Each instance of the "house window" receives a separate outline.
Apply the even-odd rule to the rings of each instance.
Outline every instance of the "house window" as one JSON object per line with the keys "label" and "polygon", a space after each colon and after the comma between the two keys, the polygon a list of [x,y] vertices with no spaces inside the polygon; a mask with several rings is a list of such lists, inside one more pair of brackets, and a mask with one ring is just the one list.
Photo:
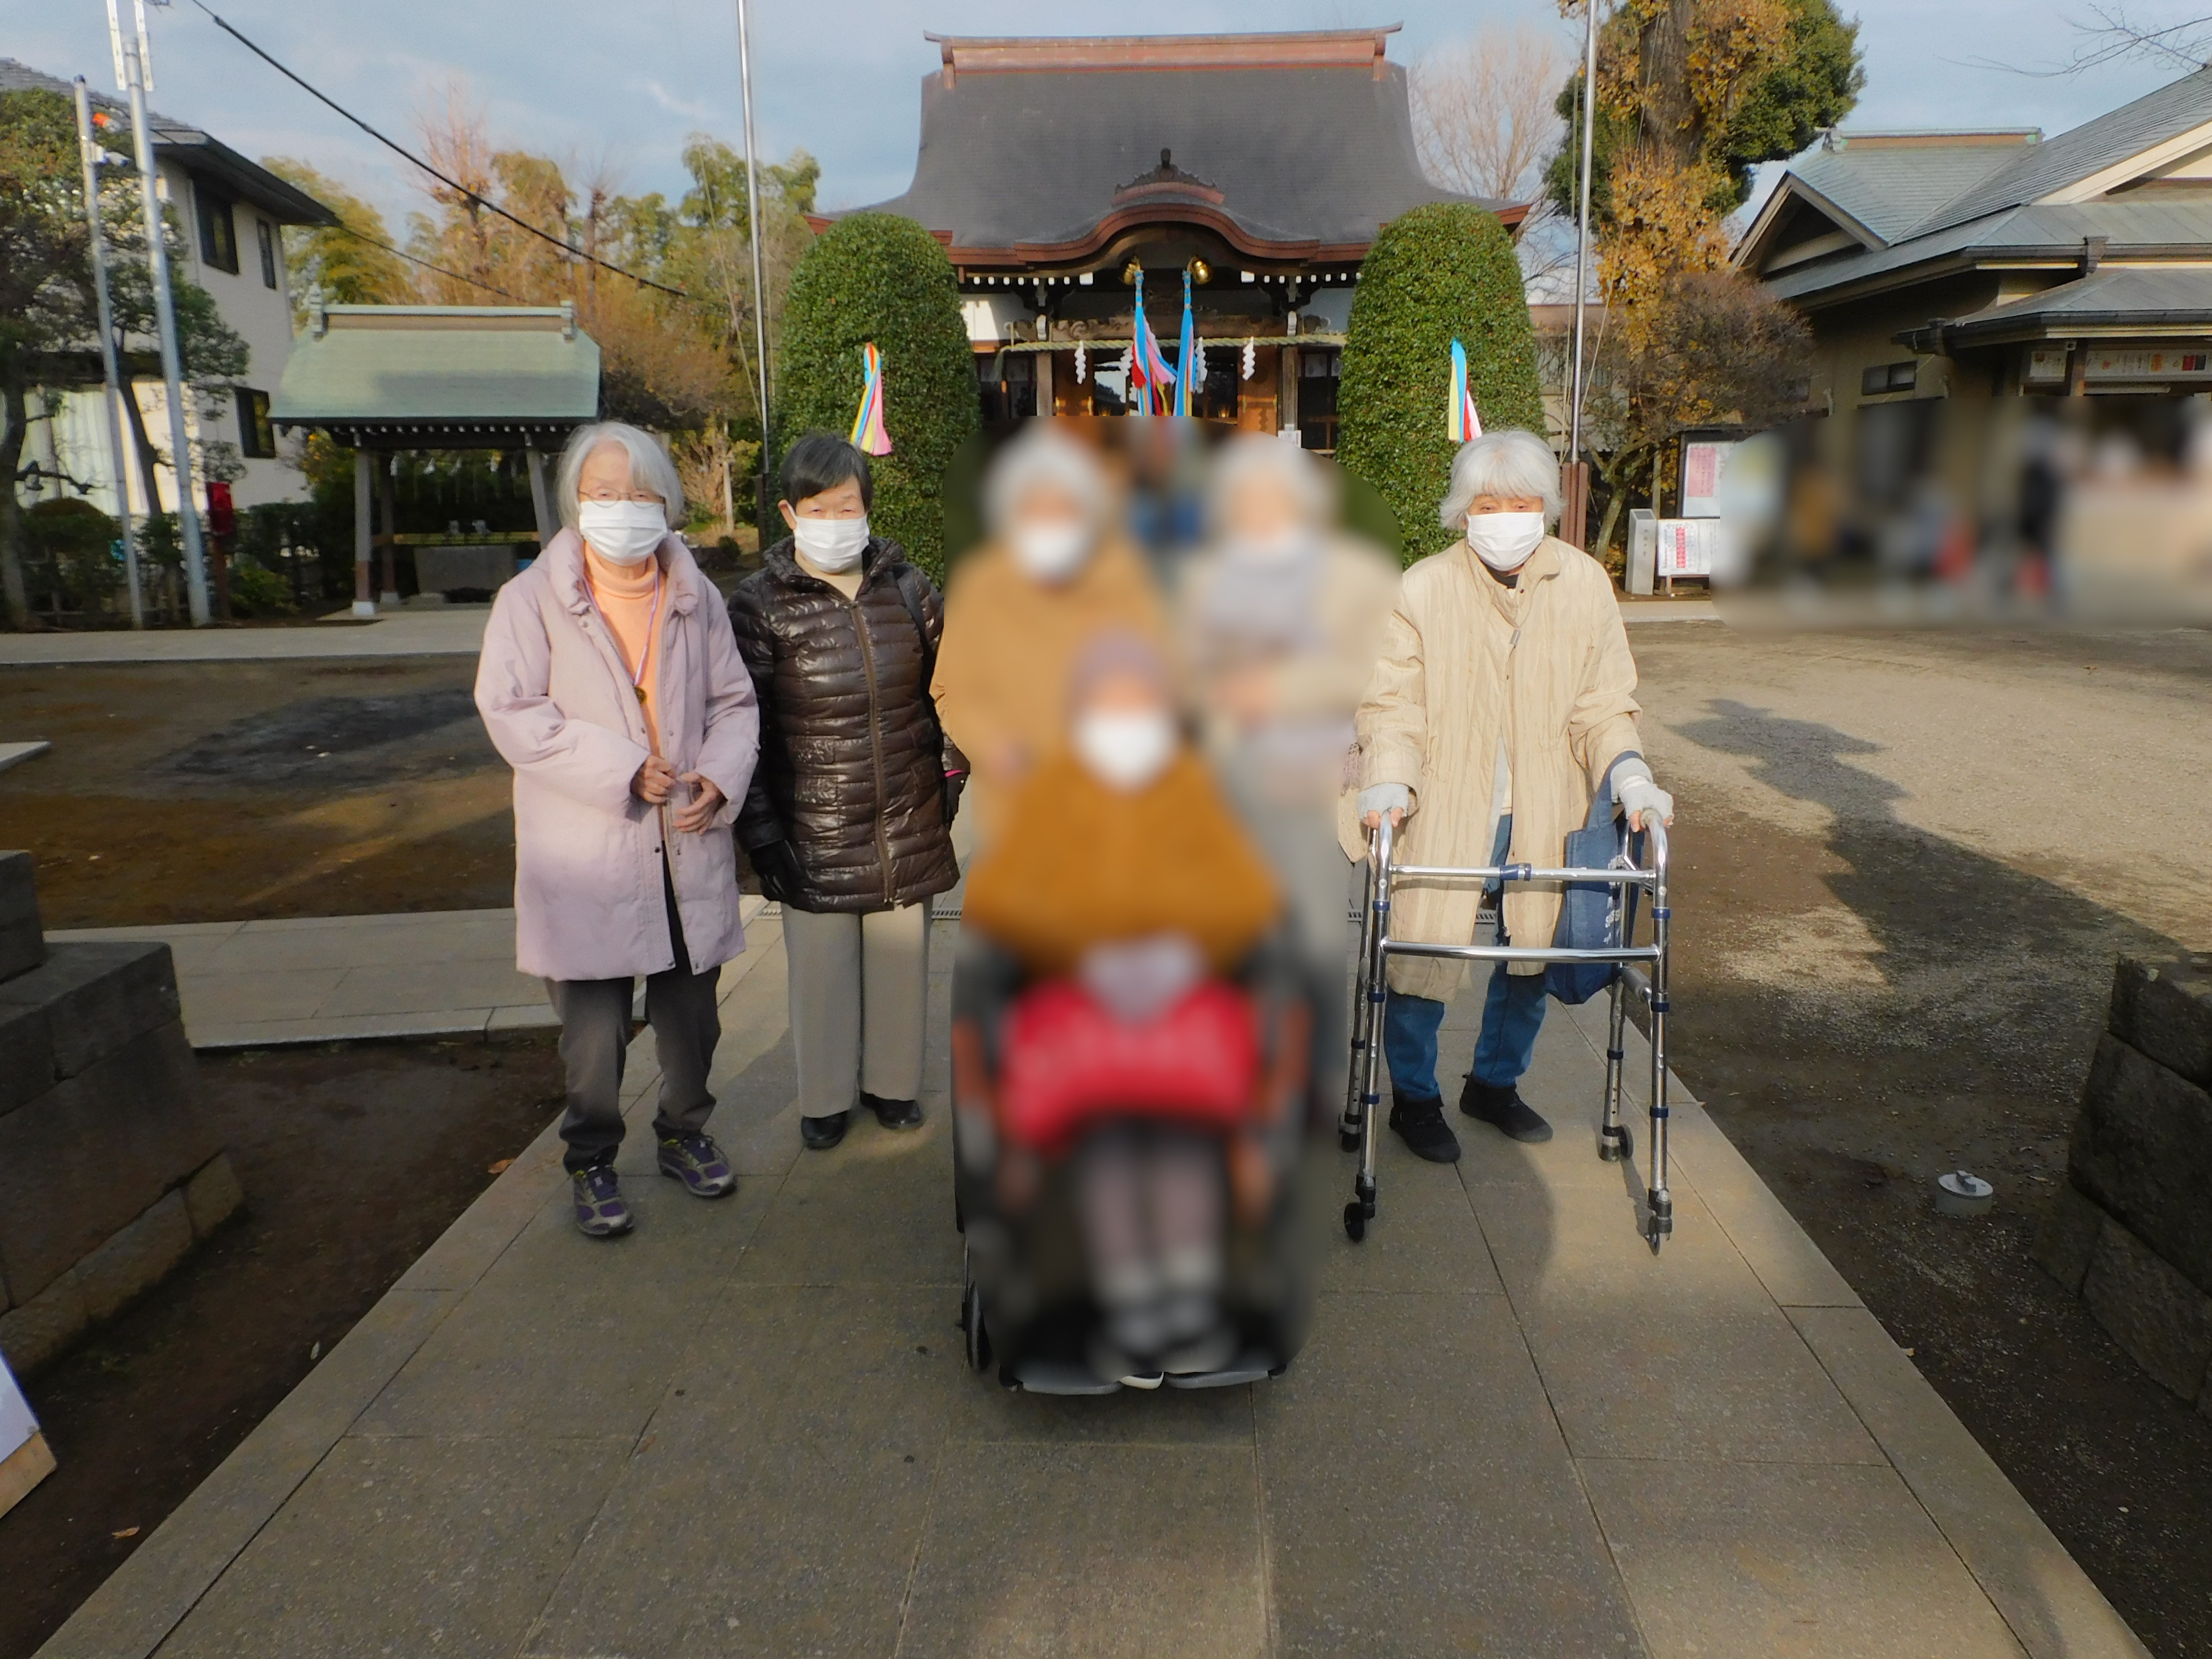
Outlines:
{"label": "house window", "polygon": [[1341,352],[1340,348],[1310,347],[1300,350],[1297,399],[1297,420],[1303,447],[1310,450],[1334,452],[1338,440],[1338,395]]}
{"label": "house window", "polygon": [[1917,360],[1867,367],[1862,374],[1862,396],[1874,396],[1915,390],[1917,384]]}
{"label": "house window", "polygon": [[256,223],[262,279],[266,288],[274,290],[279,287],[278,264],[276,229],[268,220],[257,218]]}
{"label": "house window", "polygon": [[270,416],[270,397],[264,392],[239,388],[234,394],[239,418],[240,453],[247,459],[275,459],[276,454],[274,434]]}
{"label": "house window", "polygon": [[233,202],[196,181],[193,191],[197,208],[202,264],[233,275],[239,273],[240,264]]}

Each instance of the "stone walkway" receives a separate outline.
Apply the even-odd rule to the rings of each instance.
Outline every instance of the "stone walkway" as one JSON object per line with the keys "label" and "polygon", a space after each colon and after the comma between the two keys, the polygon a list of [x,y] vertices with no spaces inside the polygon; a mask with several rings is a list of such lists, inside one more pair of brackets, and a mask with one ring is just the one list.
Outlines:
{"label": "stone walkway", "polygon": [[[0,665],[33,665],[205,662],[430,655],[476,655],[489,612],[488,604],[389,612],[369,623],[331,620],[327,626],[246,627],[31,634],[0,633]],[[1632,599],[1620,601],[1624,621],[1632,624],[1718,620],[1717,612],[1709,599]]]}
{"label": "stone walkway", "polygon": [[[54,1659],[433,1653],[452,1656],[1263,1655],[2019,1656],[2093,1659],[2144,1651],[2040,1522],[1698,1107],[1678,1109],[1677,1232],[1656,1259],[1637,1232],[1641,1172],[1595,1159],[1598,1010],[1553,1015],[1527,1089],[1563,1133],[1534,1150],[1474,1131],[1459,1166],[1425,1166],[1386,1145],[1380,1217],[1363,1247],[1334,1229],[1315,1335],[1284,1378],[1246,1389],[1068,1400],[1007,1395],[962,1362],[945,1108],[940,1083],[921,1133],[896,1137],[865,1122],[834,1154],[799,1152],[779,924],[764,919],[726,977],[715,1128],[745,1176],[735,1200],[705,1206],[650,1176],[651,1039],[639,1039],[627,1090],[637,1130],[620,1162],[641,1220],[634,1237],[594,1245],[569,1229],[554,1137],[541,1137],[42,1650]],[[1445,1030],[1447,1064],[1466,1066],[1477,1004],[1463,995]],[[944,1078],[942,948],[931,1079]]]}
{"label": "stone walkway", "polygon": [[224,626],[199,629],[118,629],[94,632],[0,633],[0,665],[244,661],[478,653],[490,606],[479,605],[390,612],[371,622],[331,621],[327,625],[306,623],[276,627]]}

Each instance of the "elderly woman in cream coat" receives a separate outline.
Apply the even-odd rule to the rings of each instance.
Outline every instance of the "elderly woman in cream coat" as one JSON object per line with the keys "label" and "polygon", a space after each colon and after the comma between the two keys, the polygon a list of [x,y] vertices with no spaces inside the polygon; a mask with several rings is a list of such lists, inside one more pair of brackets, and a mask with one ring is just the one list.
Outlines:
{"label": "elderly woman in cream coat", "polygon": [[[1386,814],[1403,826],[1396,853],[1407,864],[1467,867],[1516,862],[1556,866],[1607,775],[1633,828],[1649,813],[1671,823],[1673,799],[1656,787],[1640,751],[1635,671],[1610,580],[1595,561],[1546,531],[1562,510],[1559,466],[1547,444],[1530,432],[1503,429],[1465,445],[1455,457],[1440,522],[1461,538],[1409,569],[1358,718],[1362,777],[1357,807],[1370,829]],[[1396,957],[1390,965],[1382,1038],[1394,1097],[1389,1123],[1419,1157],[1454,1162],[1461,1147],[1443,1117],[1436,1071],[1437,1029],[1463,970],[1458,961]],[[1545,1013],[1542,964],[1498,963],[1489,978],[1474,1062],[1459,1100],[1461,1112],[1522,1142],[1549,1139],[1552,1128],[1518,1094]],[[1480,894],[1471,884],[1411,879],[1397,885],[1393,932],[1425,943],[1473,943]],[[1513,884],[1503,897],[1502,933],[1516,942],[1547,946],[1554,937],[1561,896],[1555,884]]]}
{"label": "elderly woman in cream coat", "polygon": [[501,588],[484,635],[475,699],[495,744],[514,769],[518,962],[521,971],[543,976],[561,1024],[568,1106],[561,1127],[578,1229],[595,1238],[626,1233],[634,1224],[611,1165],[625,1129],[619,1101],[635,978],[641,975],[661,1072],[655,1127],[658,1169],[702,1199],[726,1196],[737,1177],[704,1127],[714,1104],[706,1082],[719,1036],[716,989],[720,963],[743,951],[732,825],[754,772],[759,726],[757,701],[723,603],[673,529],[684,513],[676,469],[650,434],[610,422],[578,429],[558,472],[562,528],[529,569]]}

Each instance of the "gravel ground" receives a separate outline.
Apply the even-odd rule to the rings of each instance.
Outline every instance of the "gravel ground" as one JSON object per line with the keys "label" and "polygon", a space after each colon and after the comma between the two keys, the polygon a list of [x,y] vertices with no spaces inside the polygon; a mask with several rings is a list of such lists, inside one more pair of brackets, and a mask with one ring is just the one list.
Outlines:
{"label": "gravel ground", "polygon": [[[2065,1176],[2066,1146],[2118,952],[2212,947],[2212,635],[2189,630],[2138,635],[1975,634],[1766,637],[1687,623],[1634,633],[1654,769],[1679,799],[1675,1047],[1680,1071],[1754,1165],[2160,1659],[2212,1653],[2212,1423],[2154,1383],[2027,1257],[2034,1227]],[[1981,1222],[1947,1221],[1929,1206],[1934,1176],[1962,1165],[1997,1184],[1998,1209]]]}

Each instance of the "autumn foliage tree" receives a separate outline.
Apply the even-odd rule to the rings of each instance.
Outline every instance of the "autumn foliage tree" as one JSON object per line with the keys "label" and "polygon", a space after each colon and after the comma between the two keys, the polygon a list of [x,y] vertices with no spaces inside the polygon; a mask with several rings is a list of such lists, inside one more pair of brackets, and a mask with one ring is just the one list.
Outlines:
{"label": "autumn foliage tree", "polygon": [[1654,493],[1677,439],[1686,428],[1739,424],[1750,432],[1771,427],[1799,412],[1804,404],[1812,343],[1809,331],[1796,310],[1734,270],[1674,272],[1634,307],[1635,328],[1607,327],[1601,338],[1585,415],[1607,502],[1594,548],[1606,547],[1630,495]]}
{"label": "autumn foliage tree", "polygon": [[[1727,256],[1726,217],[1744,202],[1755,166],[1796,154],[1850,112],[1862,82],[1855,22],[1844,21],[1832,0],[1619,0],[1600,27],[1591,191],[1603,293],[1609,304],[1634,304],[1659,295],[1678,273],[1717,269]],[[1557,108],[1567,123],[1566,138],[1546,173],[1548,195],[1562,211],[1575,211],[1580,167],[1581,74],[1577,72],[1559,95]]]}

